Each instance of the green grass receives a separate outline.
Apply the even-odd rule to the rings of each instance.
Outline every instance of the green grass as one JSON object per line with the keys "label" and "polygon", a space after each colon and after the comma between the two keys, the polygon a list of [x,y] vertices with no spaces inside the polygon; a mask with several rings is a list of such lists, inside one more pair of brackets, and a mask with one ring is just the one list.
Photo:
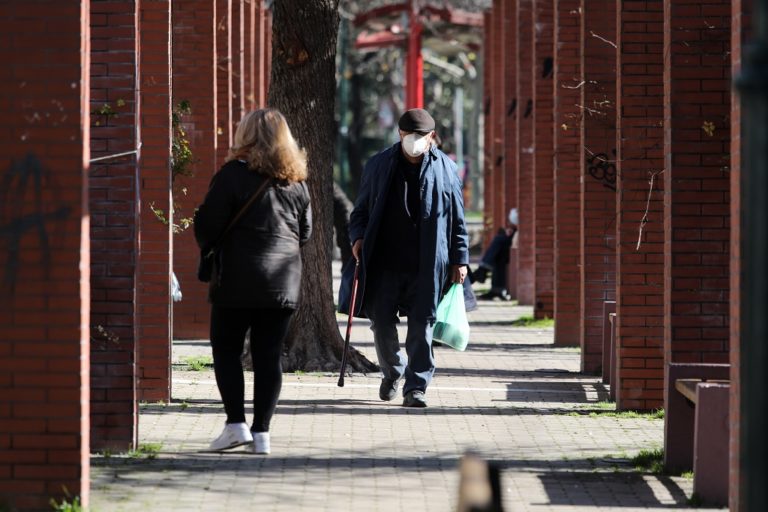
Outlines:
{"label": "green grass", "polygon": [[693,480],[694,475],[693,471],[686,471],[680,474],[681,477],[688,480]]}
{"label": "green grass", "polygon": [[189,366],[190,371],[202,371],[212,366],[213,364],[213,360],[211,356],[205,355],[203,356],[190,356],[183,358],[183,362]]}
{"label": "green grass", "polygon": [[141,459],[156,459],[162,447],[162,443],[143,443],[145,444],[140,444],[136,450],[132,450],[127,453],[130,458]]}
{"label": "green grass", "polygon": [[554,320],[547,317],[543,319],[535,319],[533,316],[527,315],[518,318],[512,322],[513,326],[523,327],[538,328],[543,328],[554,327]]}
{"label": "green grass", "polygon": [[566,415],[573,416],[608,417],[626,419],[638,419],[655,420],[664,418],[664,409],[658,409],[650,412],[640,411],[618,411],[615,409],[616,405],[614,402],[604,402],[606,401],[587,404],[576,410],[570,412]]}
{"label": "green grass", "polygon": [[658,448],[651,450],[642,450],[634,457],[630,461],[638,471],[649,472],[653,474],[664,474],[664,464],[663,466],[664,453],[663,449]]}
{"label": "green grass", "polygon": [[[60,512],[84,512],[87,510],[82,507],[79,496],[72,497],[66,487],[63,489],[65,497],[59,502],[52,498],[49,503],[53,510]],[[2,510],[1,506],[0,510]]]}

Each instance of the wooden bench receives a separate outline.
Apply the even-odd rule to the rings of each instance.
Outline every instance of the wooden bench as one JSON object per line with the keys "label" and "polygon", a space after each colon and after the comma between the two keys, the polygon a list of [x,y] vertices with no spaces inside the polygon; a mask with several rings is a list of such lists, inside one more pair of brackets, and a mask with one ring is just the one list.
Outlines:
{"label": "wooden bench", "polygon": [[672,363],[667,368],[665,439],[665,468],[670,472],[694,471],[694,492],[709,505],[728,505],[729,463],[729,407],[730,389],[729,376],[730,368],[728,364]]}

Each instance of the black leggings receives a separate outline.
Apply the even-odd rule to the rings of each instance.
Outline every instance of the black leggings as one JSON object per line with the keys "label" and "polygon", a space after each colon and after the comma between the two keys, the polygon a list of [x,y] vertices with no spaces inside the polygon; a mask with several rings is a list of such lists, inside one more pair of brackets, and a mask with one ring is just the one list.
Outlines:
{"label": "black leggings", "polygon": [[251,351],[254,373],[254,396],[253,400],[254,418],[251,430],[255,432],[268,432],[270,421],[276,407],[282,384],[281,349],[293,309],[248,309],[226,308],[213,305],[211,312],[211,340],[216,380],[226,412],[228,424],[245,422],[244,399],[244,376],[240,358],[243,348],[247,330],[251,328]]}

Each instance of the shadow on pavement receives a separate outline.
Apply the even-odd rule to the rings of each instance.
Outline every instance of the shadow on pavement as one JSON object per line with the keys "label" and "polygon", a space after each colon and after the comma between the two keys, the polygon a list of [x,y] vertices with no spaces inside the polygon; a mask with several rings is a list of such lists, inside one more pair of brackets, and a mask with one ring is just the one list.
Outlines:
{"label": "shadow on pavement", "polygon": [[[336,450],[332,456],[312,455],[260,457],[239,450],[220,454],[200,452],[161,452],[156,459],[139,459],[123,457],[91,456],[91,466],[96,470],[93,476],[94,485],[121,483],[139,491],[143,487],[155,487],[158,483],[157,478],[147,478],[147,474],[160,475],[163,487],[186,488],[189,484],[189,478],[210,472],[227,474],[260,473],[266,478],[276,474],[290,478],[292,473],[298,478],[303,479],[314,471],[353,470],[357,478],[387,468],[398,471],[411,472],[445,471],[458,468],[459,455],[442,453],[429,457],[414,456],[410,457],[373,456],[368,452],[356,452],[340,453]],[[687,496],[675,480],[669,476],[639,473],[632,468],[629,459],[615,458],[599,459],[589,458],[554,461],[513,459],[495,460],[491,456],[486,459],[496,464],[502,471],[502,479],[525,478],[525,474],[537,479],[544,489],[548,502],[530,504],[534,506],[554,506],[687,508]],[[657,488],[666,495],[659,498],[650,483],[658,483]]]}

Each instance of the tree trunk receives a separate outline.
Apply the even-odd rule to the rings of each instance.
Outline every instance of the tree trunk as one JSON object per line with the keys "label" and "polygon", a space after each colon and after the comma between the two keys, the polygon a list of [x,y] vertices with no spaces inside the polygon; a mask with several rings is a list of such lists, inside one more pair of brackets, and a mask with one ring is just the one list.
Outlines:
{"label": "tree trunk", "polygon": [[[333,371],[339,368],[344,343],[339,331],[334,308],[331,268],[333,236],[333,166],[335,133],[334,129],[335,65],[337,34],[339,21],[338,0],[280,0],[273,3],[272,71],[268,99],[269,105],[283,112],[298,143],[306,149],[308,157],[308,183],[313,213],[313,233],[309,243],[302,250],[303,267],[300,306],[293,318],[284,349],[283,363],[285,371]],[[348,369],[359,371],[374,371],[378,368],[355,349],[350,349]]]}

